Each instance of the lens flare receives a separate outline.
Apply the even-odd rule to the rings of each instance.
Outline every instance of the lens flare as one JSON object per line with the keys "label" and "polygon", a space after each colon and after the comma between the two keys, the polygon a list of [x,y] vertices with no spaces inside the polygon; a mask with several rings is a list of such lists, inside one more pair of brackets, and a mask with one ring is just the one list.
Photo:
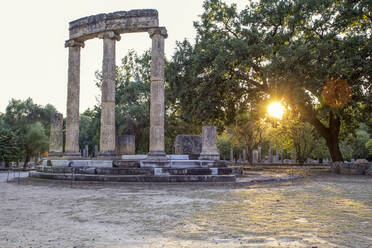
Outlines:
{"label": "lens flare", "polygon": [[273,117],[280,119],[282,119],[282,117],[284,113],[285,108],[284,107],[280,102],[273,102],[269,104],[267,108],[268,114]]}

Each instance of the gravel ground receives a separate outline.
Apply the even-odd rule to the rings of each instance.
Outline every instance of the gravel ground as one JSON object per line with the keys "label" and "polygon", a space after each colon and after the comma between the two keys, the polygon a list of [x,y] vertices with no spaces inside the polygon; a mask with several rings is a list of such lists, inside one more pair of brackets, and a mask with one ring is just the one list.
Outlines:
{"label": "gravel ground", "polygon": [[10,183],[6,182],[7,173],[0,173],[0,247],[115,247],[234,247],[372,247],[372,177],[362,176],[341,176],[324,173],[285,183],[270,183],[239,187],[220,185],[193,185],[187,184],[165,185],[74,184],[72,189],[68,182],[56,182],[45,180],[35,180],[23,179],[18,185],[17,181]]}

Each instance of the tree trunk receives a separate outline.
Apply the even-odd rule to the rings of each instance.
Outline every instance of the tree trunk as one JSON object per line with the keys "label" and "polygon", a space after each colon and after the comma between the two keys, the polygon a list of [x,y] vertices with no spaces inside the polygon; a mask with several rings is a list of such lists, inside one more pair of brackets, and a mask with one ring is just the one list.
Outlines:
{"label": "tree trunk", "polygon": [[333,162],[344,161],[342,154],[339,148],[339,136],[341,124],[340,118],[331,110],[329,113],[329,119],[328,123],[329,123],[328,127],[324,126],[324,124],[316,117],[316,113],[310,108],[306,107],[305,105],[299,104],[300,110],[305,115],[304,119],[308,122],[313,125],[318,132],[326,141],[327,146]]}
{"label": "tree trunk", "polygon": [[[337,137],[333,137],[332,136],[327,139],[326,137],[326,143],[328,148],[333,162],[343,161],[343,157],[339,147],[338,136]],[[336,139],[337,141],[334,140]]]}
{"label": "tree trunk", "polygon": [[26,152],[26,156],[24,164],[23,169],[26,170],[28,162],[30,161],[30,153],[28,152]]}

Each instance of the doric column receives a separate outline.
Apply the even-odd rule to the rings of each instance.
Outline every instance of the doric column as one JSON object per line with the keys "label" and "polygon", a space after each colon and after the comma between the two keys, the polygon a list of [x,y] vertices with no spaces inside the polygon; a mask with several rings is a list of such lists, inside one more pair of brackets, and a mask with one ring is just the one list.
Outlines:
{"label": "doric column", "polygon": [[60,113],[54,113],[51,115],[50,122],[50,133],[49,152],[49,156],[62,156],[63,154],[63,134],[62,130],[63,122],[63,115]]}
{"label": "doric column", "polygon": [[216,130],[217,132],[216,126],[203,126],[202,129],[202,151],[200,155],[200,160],[219,160],[219,155],[216,142]]}
{"label": "doric column", "polygon": [[120,41],[120,36],[112,31],[108,31],[99,35],[99,38],[103,39],[103,52],[102,75],[102,80],[101,113],[100,143],[100,156],[115,156],[115,82],[116,76],[115,53],[115,47],[116,41]]}
{"label": "doric column", "polygon": [[164,142],[164,114],[165,110],[164,101],[164,39],[167,38],[167,31],[163,26],[158,28],[153,28],[149,30],[149,34],[152,41],[152,51],[151,74],[151,93],[150,116],[150,130],[149,151],[148,155],[150,159],[164,159],[166,158]]}
{"label": "doric column", "polygon": [[84,43],[76,40],[67,40],[64,46],[69,48],[68,71],[68,81],[67,104],[66,131],[65,156],[72,157],[80,157],[78,140],[79,138],[79,105],[80,83],[80,53],[81,47],[84,47]]}

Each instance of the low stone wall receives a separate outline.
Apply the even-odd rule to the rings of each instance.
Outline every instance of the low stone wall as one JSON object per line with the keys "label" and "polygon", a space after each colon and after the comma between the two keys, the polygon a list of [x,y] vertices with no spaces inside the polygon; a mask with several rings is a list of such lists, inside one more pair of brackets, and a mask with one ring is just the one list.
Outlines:
{"label": "low stone wall", "polygon": [[331,168],[333,173],[337,174],[352,175],[372,175],[372,163],[349,163],[337,162],[333,162]]}

